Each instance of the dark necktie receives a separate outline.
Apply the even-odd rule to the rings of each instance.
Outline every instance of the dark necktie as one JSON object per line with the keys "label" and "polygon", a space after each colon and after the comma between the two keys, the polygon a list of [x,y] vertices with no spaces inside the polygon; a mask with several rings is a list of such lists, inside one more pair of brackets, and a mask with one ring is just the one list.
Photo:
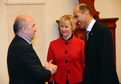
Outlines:
{"label": "dark necktie", "polygon": [[89,38],[90,31],[86,31],[86,42]]}

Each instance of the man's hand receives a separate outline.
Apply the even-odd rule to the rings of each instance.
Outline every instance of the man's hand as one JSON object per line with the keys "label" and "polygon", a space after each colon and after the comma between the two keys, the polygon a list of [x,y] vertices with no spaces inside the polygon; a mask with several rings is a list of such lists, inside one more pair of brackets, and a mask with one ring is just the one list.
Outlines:
{"label": "man's hand", "polygon": [[57,70],[57,65],[52,64],[52,60],[51,60],[45,64],[45,69],[50,70],[51,71],[51,75],[55,74],[55,73]]}

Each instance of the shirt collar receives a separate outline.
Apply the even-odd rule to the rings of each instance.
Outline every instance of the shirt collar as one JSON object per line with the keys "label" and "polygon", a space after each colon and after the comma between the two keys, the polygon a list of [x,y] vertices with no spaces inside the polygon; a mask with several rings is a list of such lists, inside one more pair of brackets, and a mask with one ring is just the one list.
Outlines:
{"label": "shirt collar", "polygon": [[27,43],[31,44],[29,40],[26,38],[22,36],[18,35],[18,36],[22,38],[26,41],[27,41]]}
{"label": "shirt collar", "polygon": [[[66,41],[70,40],[71,38],[72,40],[73,35],[73,33],[70,38],[67,40]],[[62,35],[61,34],[61,38],[64,40],[65,40]]]}
{"label": "shirt collar", "polygon": [[86,31],[90,31],[90,33],[93,26],[96,21],[94,18],[89,25]]}

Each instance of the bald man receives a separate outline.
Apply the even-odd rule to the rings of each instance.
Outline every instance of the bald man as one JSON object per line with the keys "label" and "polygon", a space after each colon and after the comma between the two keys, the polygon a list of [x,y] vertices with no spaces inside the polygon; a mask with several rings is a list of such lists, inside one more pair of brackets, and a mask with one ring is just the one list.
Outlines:
{"label": "bald man", "polygon": [[49,81],[51,75],[52,75],[56,72],[57,68],[57,66],[47,62],[45,67],[42,66],[41,62],[38,57],[31,44],[31,42],[34,38],[35,33],[37,30],[35,26],[35,23],[31,16],[23,15],[19,15],[15,20],[13,27],[15,35],[15,36],[12,41],[9,47],[8,52],[7,59],[8,71],[10,79],[9,84],[45,84],[46,81]]}

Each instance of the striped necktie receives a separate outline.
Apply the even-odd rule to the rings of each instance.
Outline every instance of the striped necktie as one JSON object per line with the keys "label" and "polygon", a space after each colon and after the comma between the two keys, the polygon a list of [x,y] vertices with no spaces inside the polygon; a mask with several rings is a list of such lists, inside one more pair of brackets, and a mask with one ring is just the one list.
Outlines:
{"label": "striped necktie", "polygon": [[90,31],[86,31],[86,42],[89,38]]}

